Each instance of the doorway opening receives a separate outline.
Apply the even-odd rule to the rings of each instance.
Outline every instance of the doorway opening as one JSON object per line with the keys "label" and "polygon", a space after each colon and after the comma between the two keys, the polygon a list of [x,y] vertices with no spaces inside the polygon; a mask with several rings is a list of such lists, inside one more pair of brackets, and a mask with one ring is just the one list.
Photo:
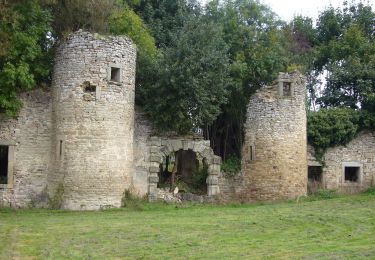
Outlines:
{"label": "doorway opening", "polygon": [[163,162],[159,166],[159,176],[158,188],[168,189],[171,191],[177,191],[180,193],[192,193],[198,195],[203,195],[207,194],[207,187],[206,180],[208,176],[208,165],[206,160],[192,150],[181,150],[183,149],[173,152],[163,158]]}
{"label": "doorway opening", "polygon": [[322,176],[323,174],[322,166],[308,166],[308,184],[307,188],[308,194],[312,194],[316,193],[321,189],[323,188],[322,182],[323,178]]}

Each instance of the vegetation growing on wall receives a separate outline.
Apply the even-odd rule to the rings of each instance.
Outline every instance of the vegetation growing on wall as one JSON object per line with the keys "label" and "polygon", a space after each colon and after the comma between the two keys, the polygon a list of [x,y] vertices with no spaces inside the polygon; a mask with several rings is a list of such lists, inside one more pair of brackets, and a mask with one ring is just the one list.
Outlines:
{"label": "vegetation growing on wall", "polygon": [[346,144],[356,136],[360,128],[360,115],[358,111],[353,110],[346,108],[335,108],[331,109],[323,109],[316,112],[310,112],[308,118],[308,125],[307,129],[308,133],[308,141],[315,149],[315,155],[318,160],[322,161],[324,153],[329,147]]}
{"label": "vegetation growing on wall", "polygon": [[239,172],[240,172],[241,168],[241,159],[234,155],[230,155],[222,164],[221,167],[222,172],[223,172],[228,176],[233,176]]}

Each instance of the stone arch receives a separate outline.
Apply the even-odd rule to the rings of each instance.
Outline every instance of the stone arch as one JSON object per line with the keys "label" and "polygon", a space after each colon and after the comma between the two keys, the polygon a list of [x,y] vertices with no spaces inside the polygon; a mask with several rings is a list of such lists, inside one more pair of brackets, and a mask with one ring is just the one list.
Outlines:
{"label": "stone arch", "polygon": [[158,189],[157,185],[159,181],[158,175],[159,169],[159,164],[163,162],[163,158],[173,152],[176,152],[180,150],[191,150],[205,159],[208,166],[208,176],[206,180],[207,186],[207,196],[214,196],[219,194],[218,178],[221,166],[221,157],[214,155],[213,151],[210,146],[210,141],[199,139],[170,138],[163,138],[154,136],[150,138],[150,163],[148,183],[148,191],[149,201],[153,201],[157,200]]}

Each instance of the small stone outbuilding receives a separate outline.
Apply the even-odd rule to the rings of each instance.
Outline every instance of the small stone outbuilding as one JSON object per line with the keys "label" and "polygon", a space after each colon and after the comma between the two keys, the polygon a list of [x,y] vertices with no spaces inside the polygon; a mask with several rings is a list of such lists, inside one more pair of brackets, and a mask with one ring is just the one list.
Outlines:
{"label": "small stone outbuilding", "polygon": [[365,131],[360,133],[357,137],[344,146],[340,146],[329,148],[324,155],[324,163],[317,161],[314,155],[314,149],[310,145],[308,148],[308,171],[309,185],[314,189],[314,185],[320,188],[333,190],[337,190],[341,193],[356,193],[367,189],[372,186],[375,186],[375,133],[370,131]]}

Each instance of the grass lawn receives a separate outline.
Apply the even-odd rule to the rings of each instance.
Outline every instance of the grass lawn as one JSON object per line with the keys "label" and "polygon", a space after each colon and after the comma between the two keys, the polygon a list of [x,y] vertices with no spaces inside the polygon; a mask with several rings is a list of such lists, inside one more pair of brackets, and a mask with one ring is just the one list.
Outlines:
{"label": "grass lawn", "polygon": [[20,210],[0,209],[0,259],[60,259],[64,258],[79,259],[111,259],[116,258],[143,259],[184,259],[189,258],[220,259],[264,258],[305,259],[339,259],[364,258],[375,259],[375,193],[334,198],[329,200],[290,202],[260,205],[229,205],[223,206],[195,205],[179,206],[155,204],[142,204],[137,209],[123,209],[92,212],[79,212],[40,210]]}

